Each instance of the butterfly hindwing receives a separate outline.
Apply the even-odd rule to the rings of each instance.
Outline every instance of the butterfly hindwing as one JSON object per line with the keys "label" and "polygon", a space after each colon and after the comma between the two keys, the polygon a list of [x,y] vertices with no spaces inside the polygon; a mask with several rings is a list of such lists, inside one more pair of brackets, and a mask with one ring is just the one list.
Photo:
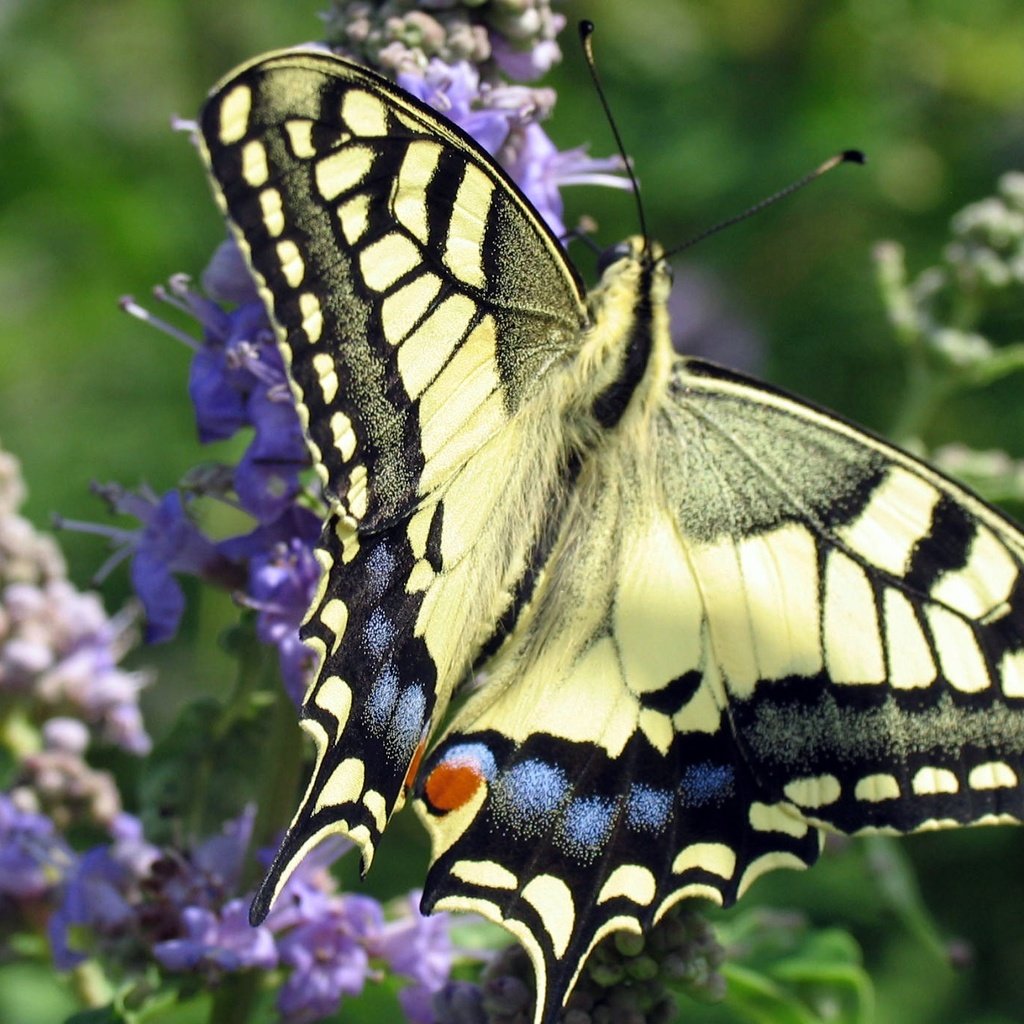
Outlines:
{"label": "butterfly hindwing", "polygon": [[580,470],[575,513],[567,517],[519,636],[491,664],[492,682],[466,705],[420,773],[418,809],[432,835],[436,858],[425,887],[426,906],[480,911],[520,936],[538,976],[538,1020],[551,1020],[588,951],[608,930],[643,930],[683,896],[703,896],[728,905],[766,870],[813,863],[824,831],[903,831],[1024,818],[1024,588],[1024,541],[1016,527],[955,484],[876,438],[773,390],[707,364],[679,360],[657,411],[642,432],[625,433]]}
{"label": "butterfly hindwing", "polygon": [[[701,433],[704,441],[693,458],[674,462],[679,472],[667,477],[703,586],[712,646],[725,653],[722,669],[732,723],[744,755],[762,784],[821,824],[849,832],[873,829],[903,831],[1024,816],[1024,538],[1005,518],[946,478],[881,441],[790,397],[705,364],[692,363],[672,382],[676,401],[666,406],[666,438]],[[693,478],[709,479],[712,461],[717,485],[703,495],[694,493]],[[735,608],[743,608],[745,643],[734,643]]]}

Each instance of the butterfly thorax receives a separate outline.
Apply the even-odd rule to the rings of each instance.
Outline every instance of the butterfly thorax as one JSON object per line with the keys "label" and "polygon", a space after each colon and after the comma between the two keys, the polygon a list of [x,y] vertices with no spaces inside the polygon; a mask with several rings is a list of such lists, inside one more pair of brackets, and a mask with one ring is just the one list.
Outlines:
{"label": "butterfly thorax", "polygon": [[635,235],[613,250],[613,260],[604,271],[599,285],[587,296],[592,327],[585,333],[575,368],[574,393],[599,435],[647,418],[667,384],[673,357],[668,327],[667,301],[671,285],[671,273],[660,246]]}

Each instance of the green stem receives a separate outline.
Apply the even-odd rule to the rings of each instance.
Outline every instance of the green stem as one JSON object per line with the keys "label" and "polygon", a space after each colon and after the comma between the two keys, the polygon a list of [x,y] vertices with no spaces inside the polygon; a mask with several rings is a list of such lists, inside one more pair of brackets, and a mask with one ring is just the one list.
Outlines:
{"label": "green stem", "polygon": [[[233,631],[229,641],[239,664],[235,690],[218,724],[218,733],[226,733],[231,729],[237,716],[247,714],[255,701],[266,723],[260,791],[257,797],[257,813],[241,887],[247,889],[259,881],[261,870],[254,855],[255,851],[273,842],[293,811],[303,754],[303,746],[295,708],[282,685],[277,659],[273,651],[257,639],[251,622],[246,622]],[[261,978],[257,971],[226,977],[214,996],[209,1018],[211,1024],[246,1024],[252,1017],[260,992]]]}
{"label": "green stem", "polygon": [[937,408],[949,392],[946,383],[937,378],[920,349],[911,349],[909,353],[906,390],[903,399],[900,403],[897,417],[887,432],[887,436],[897,444],[912,449],[919,446],[928,426],[933,418]]}
{"label": "green stem", "polygon": [[235,692],[228,704],[221,725],[225,731],[231,727],[235,716],[247,713],[255,701],[265,725],[256,818],[242,882],[245,888],[255,885],[260,880],[261,870],[254,856],[256,850],[275,843],[294,813],[299,780],[304,757],[304,744],[295,707],[282,684],[277,658],[272,650],[258,640],[251,622],[246,622],[231,632],[230,643],[239,665]]}
{"label": "green stem", "polygon": [[[294,814],[299,781],[304,760],[304,745],[303,735],[297,724],[296,708],[278,681],[273,703],[267,708],[268,722],[266,749],[266,763],[273,768],[263,772],[262,784],[250,852],[277,842],[280,833]],[[259,881],[261,870],[251,855],[247,861],[247,872],[242,884],[249,886]]]}

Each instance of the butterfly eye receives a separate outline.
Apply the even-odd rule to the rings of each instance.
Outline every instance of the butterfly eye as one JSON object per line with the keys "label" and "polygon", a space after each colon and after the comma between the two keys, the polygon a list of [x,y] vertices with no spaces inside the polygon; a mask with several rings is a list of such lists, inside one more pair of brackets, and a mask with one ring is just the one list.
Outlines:
{"label": "butterfly eye", "polygon": [[604,250],[599,254],[597,262],[597,271],[602,276],[608,268],[619,261],[630,257],[632,252],[631,247],[628,242],[624,241]]}

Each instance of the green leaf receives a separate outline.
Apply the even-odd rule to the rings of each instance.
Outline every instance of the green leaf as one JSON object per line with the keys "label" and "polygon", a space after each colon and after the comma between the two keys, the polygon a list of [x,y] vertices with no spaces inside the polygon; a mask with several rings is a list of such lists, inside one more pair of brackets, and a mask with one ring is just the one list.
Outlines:
{"label": "green leaf", "polygon": [[860,948],[850,934],[838,929],[812,929],[797,916],[756,910],[738,916],[732,926],[720,930],[720,938],[728,934],[729,959],[722,970],[727,982],[725,1005],[743,1020],[761,1024],[868,1024],[873,1020],[874,995],[870,980],[862,965]]}
{"label": "green leaf", "polygon": [[215,701],[203,700],[186,706],[165,739],[156,747],[148,761],[139,783],[139,794],[147,836],[157,842],[181,841],[183,836],[194,839],[215,831],[227,820],[237,815],[248,801],[255,797],[253,764],[257,765],[262,729],[257,715],[237,716],[226,726],[224,709]]}
{"label": "green leaf", "polygon": [[809,1012],[792,993],[788,993],[780,986],[764,975],[737,964],[727,964],[722,968],[728,984],[725,1005],[735,1010],[745,1019],[760,1024],[818,1024],[818,1018]]}
{"label": "green leaf", "polygon": [[[239,659],[239,672],[234,693],[225,705],[212,700],[199,700],[184,707],[167,736],[149,756],[138,787],[148,837],[156,842],[194,840],[219,831],[225,821],[238,815],[248,802],[263,803],[266,787],[285,791],[289,807],[292,803],[302,747],[294,709],[288,704],[278,677],[277,659],[256,639],[249,622],[231,632],[228,644]],[[289,760],[279,753],[288,746],[295,752]],[[277,712],[283,700],[286,705],[284,712]]]}

